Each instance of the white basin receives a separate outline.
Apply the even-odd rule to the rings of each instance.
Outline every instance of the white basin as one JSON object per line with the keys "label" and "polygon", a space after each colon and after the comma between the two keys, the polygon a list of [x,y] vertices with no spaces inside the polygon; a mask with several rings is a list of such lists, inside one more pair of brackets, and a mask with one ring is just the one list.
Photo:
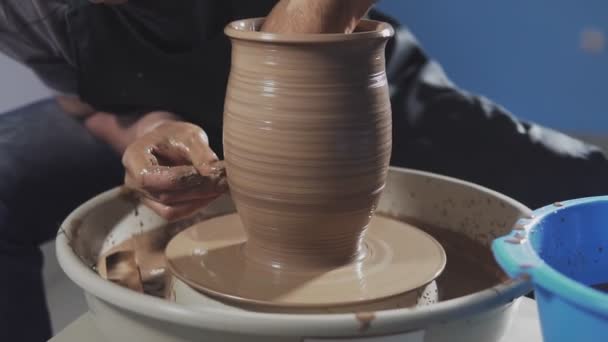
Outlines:
{"label": "white basin", "polygon": [[[100,254],[134,234],[154,229],[178,229],[191,225],[194,221],[235,211],[230,198],[225,195],[191,220],[168,224],[118,187],[102,194],[81,205],[64,222],[56,240],[57,254],[61,266],[69,277],[84,290],[90,310],[97,326],[108,341],[180,342],[185,341],[327,341],[344,338],[366,341],[407,341],[416,342],[499,341],[509,326],[517,309],[519,298],[531,290],[530,284],[523,281],[509,281],[479,292],[424,307],[379,311],[367,316],[364,322],[355,314],[277,314],[235,310],[218,305],[183,305],[132,291],[100,278],[92,268]],[[531,211],[521,204],[503,195],[470,183],[428,173],[391,167],[387,186],[378,208],[378,212],[398,217],[406,218],[460,232],[488,246],[494,237],[505,235],[520,217],[529,215]]]}

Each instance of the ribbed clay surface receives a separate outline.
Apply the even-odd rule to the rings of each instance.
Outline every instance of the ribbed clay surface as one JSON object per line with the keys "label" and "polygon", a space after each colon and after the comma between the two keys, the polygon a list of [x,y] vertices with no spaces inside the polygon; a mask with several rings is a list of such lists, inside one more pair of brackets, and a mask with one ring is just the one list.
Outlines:
{"label": "ribbed clay surface", "polygon": [[[368,224],[385,183],[391,150],[391,112],[385,68],[384,46],[392,31],[388,25],[371,21],[363,21],[361,27],[365,32],[348,35],[313,35],[309,38],[282,36],[252,32],[262,22],[258,19],[237,22],[225,30],[232,40],[232,67],[229,79],[224,116],[224,152],[230,189],[248,236],[246,251],[251,258],[282,267],[325,266],[350,262],[359,255],[361,237]],[[315,41],[314,36],[324,38]]]}

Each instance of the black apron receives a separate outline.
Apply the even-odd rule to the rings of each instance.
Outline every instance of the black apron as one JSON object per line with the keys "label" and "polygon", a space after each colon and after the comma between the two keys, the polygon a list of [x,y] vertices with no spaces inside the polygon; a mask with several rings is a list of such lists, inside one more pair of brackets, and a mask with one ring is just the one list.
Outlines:
{"label": "black apron", "polygon": [[136,114],[159,110],[173,112],[203,127],[209,136],[212,148],[221,155],[221,133],[223,106],[230,65],[230,42],[222,31],[227,23],[240,18],[266,15],[277,0],[248,1],[186,0],[171,1],[165,0],[129,0],[126,4],[113,6],[91,4],[85,0],[70,0],[70,9],[67,15],[67,24],[78,71],[78,93],[83,100],[99,110],[120,114]]}

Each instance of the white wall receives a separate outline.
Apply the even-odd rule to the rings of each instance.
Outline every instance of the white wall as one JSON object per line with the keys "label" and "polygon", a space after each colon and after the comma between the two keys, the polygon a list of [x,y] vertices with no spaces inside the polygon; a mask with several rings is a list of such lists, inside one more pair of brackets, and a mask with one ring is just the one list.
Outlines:
{"label": "white wall", "polygon": [[44,86],[30,70],[0,53],[0,113],[2,113],[28,103],[50,96],[51,92]]}

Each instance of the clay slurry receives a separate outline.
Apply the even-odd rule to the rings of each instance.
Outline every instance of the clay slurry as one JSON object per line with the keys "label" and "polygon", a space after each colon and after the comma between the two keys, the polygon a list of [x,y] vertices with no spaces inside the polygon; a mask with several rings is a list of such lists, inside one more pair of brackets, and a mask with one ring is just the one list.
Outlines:
{"label": "clay slurry", "polygon": [[[494,261],[490,249],[462,234],[436,227],[416,224],[417,226],[436,238],[443,246],[446,252],[448,260],[444,271],[436,280],[439,291],[439,302],[471,294],[492,287],[506,280],[506,277]],[[166,288],[169,278],[159,273],[167,269],[164,263],[159,265],[157,260],[164,260],[164,248],[158,248],[158,243],[150,243],[146,244],[134,243],[134,239],[145,241],[159,240],[161,244],[168,242],[164,236],[155,231],[151,231],[137,235],[115,246],[107,253],[100,257],[99,263],[105,263],[106,258],[120,251],[134,251],[136,255],[156,255],[150,259],[155,260],[153,268],[144,264],[144,268],[157,270],[153,274],[142,274],[143,288],[147,294],[160,297],[169,292]],[[117,274],[123,272],[125,279],[134,271],[121,269],[110,273],[115,274],[115,279],[121,277]],[[143,258],[135,258],[141,262]]]}

